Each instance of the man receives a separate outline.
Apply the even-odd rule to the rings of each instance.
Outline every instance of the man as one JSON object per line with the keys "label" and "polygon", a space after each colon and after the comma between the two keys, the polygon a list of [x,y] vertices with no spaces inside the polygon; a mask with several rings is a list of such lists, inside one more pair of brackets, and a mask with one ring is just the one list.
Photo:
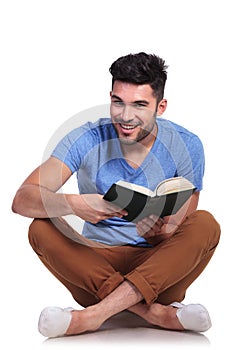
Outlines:
{"label": "man", "polygon": [[[78,334],[88,331],[95,331],[110,317],[124,310],[128,310],[140,316],[151,324],[164,328],[178,330],[206,331],[211,325],[210,317],[205,307],[199,304],[182,304],[187,289],[200,274],[209,262],[219,241],[220,229],[218,224],[209,212],[196,210],[204,171],[204,156],[202,144],[197,136],[172,122],[159,118],[166,111],[167,102],[164,98],[164,89],[167,76],[165,62],[157,56],[141,53],[127,55],[116,60],[110,68],[112,76],[111,106],[110,110],[111,118],[101,119],[94,123],[88,123],[72,131],[59,143],[49,159],[32,172],[16,193],[12,207],[14,212],[34,219],[29,230],[29,239],[33,248],[43,263],[69,290],[78,304],[84,306],[83,310],[64,309],[57,307],[48,307],[42,311],[39,321],[39,329],[42,334],[49,337]],[[104,200],[103,196],[112,183],[122,179],[154,189],[161,180],[182,175],[192,182],[196,189],[192,196],[176,214],[162,218],[152,215],[135,223],[124,220],[127,211]],[[59,217],[73,214],[85,220],[82,235],[73,232],[74,239],[68,237],[62,233],[65,224]],[[74,172],[77,172],[79,194],[64,194],[58,191]]]}

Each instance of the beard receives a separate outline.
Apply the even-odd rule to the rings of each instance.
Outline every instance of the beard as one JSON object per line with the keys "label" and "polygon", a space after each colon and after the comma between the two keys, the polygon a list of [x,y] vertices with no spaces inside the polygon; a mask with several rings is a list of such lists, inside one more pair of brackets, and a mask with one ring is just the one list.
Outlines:
{"label": "beard", "polygon": [[[155,129],[155,133],[157,129],[156,122],[156,118],[154,118],[154,120],[150,122],[151,123],[147,125],[146,128],[141,128],[143,127],[138,126],[139,130],[138,130],[137,134],[133,135],[133,134],[128,135],[128,134],[121,131],[120,133],[117,127],[115,127],[115,128],[117,132],[119,141],[123,144],[128,145],[132,145],[136,143],[138,143],[142,141],[152,134]],[[117,121],[117,125],[119,123],[120,125],[119,121]]]}
{"label": "beard", "polygon": [[133,138],[129,137],[131,136],[126,135],[123,137],[118,134],[119,141],[123,144],[132,145],[141,141],[147,137],[151,132],[147,130],[141,128],[137,135]]}

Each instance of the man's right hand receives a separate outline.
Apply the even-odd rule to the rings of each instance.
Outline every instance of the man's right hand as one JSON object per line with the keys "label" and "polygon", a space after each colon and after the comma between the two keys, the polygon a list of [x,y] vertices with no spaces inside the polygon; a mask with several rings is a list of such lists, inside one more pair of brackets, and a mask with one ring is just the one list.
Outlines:
{"label": "man's right hand", "polygon": [[13,211],[24,216],[35,218],[58,217],[73,214],[78,216],[84,220],[92,223],[96,223],[114,216],[121,217],[128,214],[123,210],[104,200],[102,196],[98,194],[69,194],[59,193],[58,191],[69,178],[72,174],[69,168],[61,161],[53,157],[51,157],[39,167],[33,171],[20,187],[15,196],[12,206]]}
{"label": "man's right hand", "polygon": [[71,207],[74,215],[76,215],[84,220],[95,224],[103,220],[105,220],[115,216],[121,218],[127,215],[126,211],[118,207],[103,199],[103,196],[98,194],[83,194],[79,195],[67,194],[66,197],[67,201]]}

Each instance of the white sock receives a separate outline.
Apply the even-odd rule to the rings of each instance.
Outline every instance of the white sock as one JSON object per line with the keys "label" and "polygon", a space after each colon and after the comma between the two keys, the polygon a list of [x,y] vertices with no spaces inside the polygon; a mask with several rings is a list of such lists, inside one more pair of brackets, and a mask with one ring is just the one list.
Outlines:
{"label": "white sock", "polygon": [[41,313],[39,318],[38,327],[39,332],[46,337],[56,337],[63,336],[66,332],[70,324],[72,317],[71,311],[73,310],[72,308],[68,308],[64,309],[57,307],[46,307]]}
{"label": "white sock", "polygon": [[199,304],[191,304],[185,305],[181,303],[175,302],[170,305],[177,308],[177,312],[176,315],[184,329],[193,331],[198,332],[202,332],[206,331],[212,326],[211,321],[209,314],[207,310],[203,305]]}

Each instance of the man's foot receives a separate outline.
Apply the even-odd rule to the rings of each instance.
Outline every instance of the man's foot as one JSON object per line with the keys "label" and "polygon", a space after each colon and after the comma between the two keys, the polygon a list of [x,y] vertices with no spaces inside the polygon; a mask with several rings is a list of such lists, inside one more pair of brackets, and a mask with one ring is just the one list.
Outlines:
{"label": "man's foot", "polygon": [[203,332],[208,330],[211,326],[211,321],[208,312],[205,307],[199,304],[192,304],[186,305],[176,302],[175,302],[170,305],[166,306],[156,303],[148,306],[142,303],[133,306],[128,310],[135,313],[145,319],[149,323],[153,325],[158,326],[162,328],[174,330],[188,330],[198,332]]}
{"label": "man's foot", "polygon": [[97,329],[101,326],[102,322],[98,320],[91,307],[81,310],[76,310],[69,308],[64,309],[57,307],[46,307],[41,313],[39,318],[38,329],[40,333],[46,337],[52,338],[67,335],[75,335],[83,333],[89,331],[93,331]]}
{"label": "man's foot", "polygon": [[[205,307],[199,304],[192,304],[186,305],[175,302],[168,306],[166,306],[156,303],[149,306],[143,303],[139,303],[129,308],[128,310],[138,315],[151,324],[163,328],[173,330],[188,330],[198,332],[203,332],[208,330],[211,326],[211,321],[208,312]],[[96,310],[94,305],[82,310],[73,310],[72,308],[62,309],[58,307],[48,307],[43,310],[40,316],[39,321],[38,328],[41,334],[47,337],[57,337],[67,335],[77,335],[89,331],[95,331],[102,325],[105,320]]]}
{"label": "man's foot", "polygon": [[65,334],[71,322],[72,316],[72,308],[63,309],[58,307],[45,307],[47,308],[43,309],[40,315],[38,323],[38,329],[40,333],[46,337],[57,337],[61,336]]}
{"label": "man's foot", "polygon": [[211,320],[209,314],[207,310],[203,305],[199,304],[191,304],[185,305],[181,303],[175,302],[170,305],[176,308],[176,313],[177,317],[182,325],[183,325],[184,329],[193,331],[198,332],[203,332],[208,330],[212,325]]}
{"label": "man's foot", "polygon": [[82,310],[76,310],[72,311],[72,318],[68,328],[65,334],[66,335],[77,335],[85,332],[98,330],[104,321],[98,315],[95,311],[95,310],[94,306],[90,306]]}
{"label": "man's foot", "polygon": [[114,315],[140,302],[143,298],[140,292],[128,281],[125,281],[121,284],[108,295],[98,303],[90,306],[82,310],[70,310],[53,307],[47,308],[42,311],[39,321],[39,330],[45,337],[56,337],[64,335],[74,335],[84,333],[84,332],[97,330],[105,321]]}
{"label": "man's foot", "polygon": [[184,330],[184,328],[179,321],[176,314],[177,310],[174,307],[170,306],[166,306],[156,303],[155,303],[151,305],[147,305],[143,303],[138,303],[140,304],[135,305],[128,310],[136,314],[144,319],[149,323],[155,326],[158,326],[162,328],[174,330]]}

